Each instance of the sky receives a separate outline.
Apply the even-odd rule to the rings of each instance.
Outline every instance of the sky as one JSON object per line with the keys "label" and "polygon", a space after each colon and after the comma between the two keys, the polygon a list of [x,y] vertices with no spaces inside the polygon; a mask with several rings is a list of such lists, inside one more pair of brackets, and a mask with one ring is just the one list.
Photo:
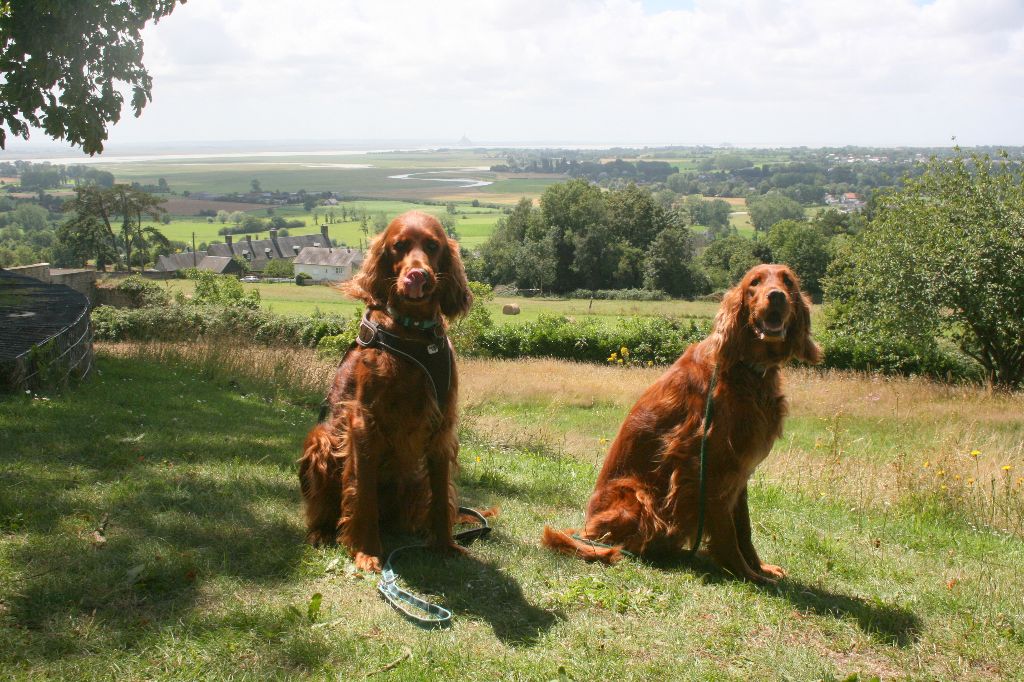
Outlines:
{"label": "sky", "polygon": [[376,0],[191,0],[145,31],[145,63],[154,79],[153,100],[136,120],[128,109],[111,133],[108,151],[122,144],[249,140],[397,140],[454,143],[465,135],[477,144],[733,144],[739,146],[949,146],[953,137],[963,146],[1024,144],[1024,0]]}

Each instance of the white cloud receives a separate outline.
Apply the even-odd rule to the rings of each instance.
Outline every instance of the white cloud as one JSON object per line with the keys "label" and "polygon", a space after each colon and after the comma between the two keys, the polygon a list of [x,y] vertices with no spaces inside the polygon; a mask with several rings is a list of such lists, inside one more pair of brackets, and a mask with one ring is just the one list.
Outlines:
{"label": "white cloud", "polygon": [[412,1],[356,0],[192,0],[146,32],[146,62],[154,78],[154,99],[139,121],[126,117],[112,132],[111,141],[270,139],[456,139],[463,134],[484,141],[679,142],[774,144],[946,144],[955,133],[963,144],[1023,144],[1024,5],[1017,0],[863,0],[856,2],[809,0],[701,0],[679,3],[679,10],[649,11],[637,0]]}

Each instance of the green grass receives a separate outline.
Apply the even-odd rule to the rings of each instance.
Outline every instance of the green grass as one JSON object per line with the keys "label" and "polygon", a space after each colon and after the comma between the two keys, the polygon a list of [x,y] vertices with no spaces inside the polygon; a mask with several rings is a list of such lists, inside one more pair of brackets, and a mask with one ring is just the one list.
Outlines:
{"label": "green grass", "polygon": [[[560,299],[512,297],[497,297],[488,306],[494,321],[500,324],[511,324],[534,321],[541,315],[564,315],[578,319],[595,318],[602,320],[610,320],[638,316],[668,316],[712,318],[719,304],[712,302],[677,300],[665,301],[622,301],[602,300]],[[315,311],[348,314],[362,307],[361,303],[349,299],[331,286],[297,286],[291,283],[243,283],[246,291],[259,290],[262,306],[281,314],[309,314]],[[174,279],[160,283],[172,294],[179,291],[190,296],[194,290],[194,281]],[[502,314],[502,307],[509,302],[520,306],[521,314],[513,316]]]}
{"label": "green grass", "polygon": [[[373,237],[373,219],[382,212],[389,220],[404,212],[411,210],[425,211],[439,217],[446,212],[446,207],[394,200],[363,200],[344,202],[335,207],[318,206],[314,211],[304,211],[300,206],[274,207],[274,214],[290,220],[304,220],[306,227],[288,228],[289,234],[294,236],[319,233],[319,225],[326,222],[326,211],[333,210],[337,220],[329,225],[329,235],[347,245],[356,245],[366,240],[359,220],[340,221],[342,207],[364,210],[368,213],[370,236]],[[502,214],[500,210],[472,206],[468,203],[457,203],[456,228],[460,243],[469,248],[475,248],[487,240],[493,231],[495,224]],[[202,242],[224,241],[224,236],[218,234],[218,230],[226,226],[231,227],[233,223],[208,222],[205,217],[183,216],[173,216],[168,225],[156,225],[168,239],[191,245],[194,232],[197,246]],[[264,219],[269,217],[264,206],[255,205],[248,213]],[[265,230],[257,236],[265,238],[267,234]],[[235,239],[244,239],[244,235],[235,235]]]}
{"label": "green grass", "polygon": [[[604,446],[592,441],[615,428],[649,370],[587,369],[563,363],[465,361],[460,491],[466,504],[501,506],[492,538],[474,544],[467,558],[442,558],[429,552],[406,554],[396,566],[404,584],[453,610],[456,624],[448,631],[418,631],[376,597],[374,577],[352,573],[344,551],[303,546],[295,462],[330,370],[303,351],[184,347],[100,350],[95,376],[75,389],[48,397],[13,395],[0,402],[3,457],[0,461],[0,666],[6,679],[355,679],[394,664],[393,679],[843,679],[850,675],[919,679],[1020,679],[1024,645],[1024,589],[1019,575],[1024,543],[931,496],[923,486],[878,497],[852,495],[849,480],[830,486],[824,496],[810,481],[822,468],[808,466],[803,480],[770,468],[753,481],[751,504],[761,555],[791,571],[777,588],[761,588],[731,579],[704,561],[656,563],[629,560],[609,569],[549,553],[536,544],[542,524],[578,526]],[[986,445],[988,456],[1024,435],[1020,397],[992,398],[966,390],[936,391],[911,382],[884,383],[798,373],[791,382],[795,415],[769,463],[816,456],[811,440],[838,432],[843,460],[863,460],[862,432],[825,416],[840,403],[850,413],[872,416],[889,438],[913,424],[901,447],[913,456],[957,430]],[[879,480],[891,480],[896,451],[862,465]],[[582,383],[618,387],[596,404],[576,394]],[[892,391],[901,395],[900,416],[887,415]],[[883,393],[878,402],[863,401],[863,389]],[[989,431],[996,422],[1011,425],[1003,434]],[[388,548],[406,540],[386,537]]]}

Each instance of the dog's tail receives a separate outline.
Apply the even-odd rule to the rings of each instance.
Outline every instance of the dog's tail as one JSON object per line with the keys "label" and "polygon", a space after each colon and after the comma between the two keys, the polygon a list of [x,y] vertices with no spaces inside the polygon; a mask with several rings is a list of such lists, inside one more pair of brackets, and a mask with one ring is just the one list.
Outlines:
{"label": "dog's tail", "polygon": [[614,564],[622,558],[622,547],[616,546],[604,546],[596,544],[574,537],[577,532],[573,529],[567,529],[560,531],[545,525],[541,541],[544,546],[564,554],[581,558],[587,561],[597,561],[607,564]]}

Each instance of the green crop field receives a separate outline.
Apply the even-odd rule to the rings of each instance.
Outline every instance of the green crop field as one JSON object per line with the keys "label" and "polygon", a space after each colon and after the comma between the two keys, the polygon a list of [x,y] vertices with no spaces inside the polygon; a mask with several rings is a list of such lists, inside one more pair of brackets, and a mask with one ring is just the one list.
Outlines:
{"label": "green crop field", "polygon": [[[0,631],[0,669],[9,680],[358,679],[565,680],[1020,680],[1024,648],[1024,545],[1023,398],[975,388],[790,369],[785,386],[793,404],[784,435],[750,482],[754,540],[763,558],[789,570],[778,586],[760,587],[731,578],[706,560],[625,560],[613,567],[590,565],[539,547],[542,526],[578,527],[608,443],[630,406],[661,370],[579,365],[562,361],[460,361],[460,501],[473,507],[501,507],[492,534],[458,557],[407,551],[394,563],[402,585],[454,612],[452,628],[427,632],[405,621],[376,595],[377,576],[357,572],[343,547],[312,548],[304,544],[296,461],[335,365],[303,349],[255,347],[237,344],[100,345],[93,378],[62,393],[0,397]],[[385,535],[387,551],[413,539]]]}
{"label": "green crop field", "polygon": [[[510,324],[534,321],[541,315],[564,315],[580,320],[591,318],[602,320],[622,319],[637,316],[664,316],[713,318],[719,304],[711,302],[675,300],[669,301],[622,301],[600,300],[509,297],[497,297],[487,306],[495,323]],[[349,315],[362,308],[362,303],[348,299],[338,290],[329,286],[298,286],[292,283],[244,283],[243,287],[248,291],[257,290],[260,294],[262,306],[277,313],[291,315],[307,315],[316,311]],[[191,297],[195,284],[192,280],[166,280],[161,285],[173,294],[179,292]],[[522,312],[518,315],[502,315],[503,305],[511,303],[518,305]]]}
{"label": "green crop field", "polygon": [[[343,244],[358,245],[365,240],[359,220],[340,221],[342,206],[349,210],[364,210],[368,213],[370,236],[373,236],[373,218],[382,213],[389,220],[406,211],[419,210],[439,216],[445,214],[447,207],[394,200],[360,200],[340,202],[338,206],[319,206],[308,212],[297,206],[273,207],[274,215],[290,220],[296,219],[305,221],[306,227],[287,228],[290,235],[314,234],[319,232],[319,225],[326,223],[328,210],[333,213],[335,222],[329,223],[329,235]],[[455,229],[461,243],[469,247],[477,247],[489,238],[495,224],[502,214],[500,210],[458,203]],[[218,230],[224,227],[232,227],[233,223],[208,222],[206,218],[190,216],[172,216],[169,224],[165,225],[153,223],[169,239],[190,244],[194,232],[197,245],[204,242],[224,241],[224,236],[218,234]],[[246,213],[262,218],[268,218],[266,206],[255,205]],[[245,236],[235,235],[236,240]],[[265,232],[258,235],[265,237]]]}

